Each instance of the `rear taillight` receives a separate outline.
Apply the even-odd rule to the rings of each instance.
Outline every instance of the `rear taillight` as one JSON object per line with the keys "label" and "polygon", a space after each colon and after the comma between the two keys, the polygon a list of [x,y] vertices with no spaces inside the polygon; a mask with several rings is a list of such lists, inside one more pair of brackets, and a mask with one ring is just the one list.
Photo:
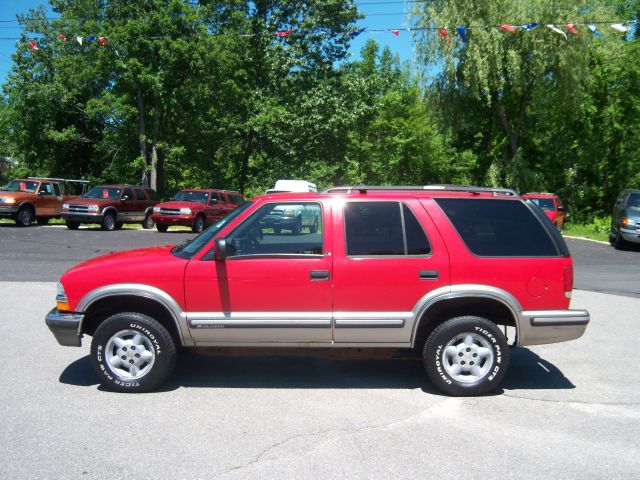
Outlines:
{"label": "rear taillight", "polygon": [[572,265],[568,266],[565,266],[564,275],[564,284],[565,296],[570,299],[573,287],[574,279],[573,270],[573,266]]}

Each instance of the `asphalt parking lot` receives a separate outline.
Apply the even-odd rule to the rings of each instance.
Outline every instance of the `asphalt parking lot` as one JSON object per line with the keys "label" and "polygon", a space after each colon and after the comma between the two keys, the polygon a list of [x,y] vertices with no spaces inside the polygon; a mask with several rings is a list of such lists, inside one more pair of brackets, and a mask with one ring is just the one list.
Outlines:
{"label": "asphalt parking lot", "polygon": [[[0,319],[0,405],[4,406],[0,422],[0,478],[337,478],[592,478],[636,478],[640,467],[640,372],[635,366],[637,335],[640,328],[639,270],[640,252],[620,252],[593,242],[569,241],[576,265],[576,287],[592,289],[575,291],[571,307],[588,309],[593,317],[586,334],[577,341],[515,350],[503,388],[491,396],[476,398],[447,398],[432,389],[418,362],[403,360],[332,360],[308,356],[215,356],[191,352],[181,354],[176,371],[160,391],[136,395],[111,393],[99,387],[88,357],[88,341],[80,348],[60,347],[43,323],[44,314],[53,306],[57,276],[80,259],[123,248],[179,242],[192,237],[189,233],[70,231],[56,227],[11,228],[0,226],[0,269],[3,273]],[[615,274],[613,284],[601,280]]]}

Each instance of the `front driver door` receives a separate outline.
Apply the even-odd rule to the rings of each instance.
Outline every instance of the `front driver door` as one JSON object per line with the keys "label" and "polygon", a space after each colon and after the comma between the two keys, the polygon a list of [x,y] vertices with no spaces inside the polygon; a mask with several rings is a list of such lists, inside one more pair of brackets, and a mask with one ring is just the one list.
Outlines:
{"label": "front driver door", "polygon": [[205,255],[202,259],[189,262],[185,275],[185,288],[188,322],[194,339],[199,345],[250,344],[288,344],[331,343],[332,271],[330,213],[320,202],[302,202],[306,207],[316,209],[321,222],[317,231],[294,234],[290,231],[276,232],[269,219],[273,212],[294,206],[288,202],[270,202],[263,205],[226,236],[228,256],[225,260],[206,259],[211,255]]}

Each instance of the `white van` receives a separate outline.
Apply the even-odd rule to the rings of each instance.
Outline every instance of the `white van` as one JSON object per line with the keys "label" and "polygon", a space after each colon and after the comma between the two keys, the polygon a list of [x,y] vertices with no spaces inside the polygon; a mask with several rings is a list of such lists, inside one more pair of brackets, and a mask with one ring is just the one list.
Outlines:
{"label": "white van", "polygon": [[266,190],[266,194],[276,193],[291,192],[317,192],[317,188],[316,184],[307,181],[301,180],[277,180],[273,189]]}

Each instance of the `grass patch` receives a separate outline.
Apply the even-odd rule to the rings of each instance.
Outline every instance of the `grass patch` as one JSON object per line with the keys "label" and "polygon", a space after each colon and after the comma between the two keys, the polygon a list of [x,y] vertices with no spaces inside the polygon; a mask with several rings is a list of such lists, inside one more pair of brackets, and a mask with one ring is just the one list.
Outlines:
{"label": "grass patch", "polygon": [[563,234],[569,236],[582,237],[600,241],[608,242],[610,227],[610,218],[595,218],[591,223],[587,224],[565,223],[563,230]]}

